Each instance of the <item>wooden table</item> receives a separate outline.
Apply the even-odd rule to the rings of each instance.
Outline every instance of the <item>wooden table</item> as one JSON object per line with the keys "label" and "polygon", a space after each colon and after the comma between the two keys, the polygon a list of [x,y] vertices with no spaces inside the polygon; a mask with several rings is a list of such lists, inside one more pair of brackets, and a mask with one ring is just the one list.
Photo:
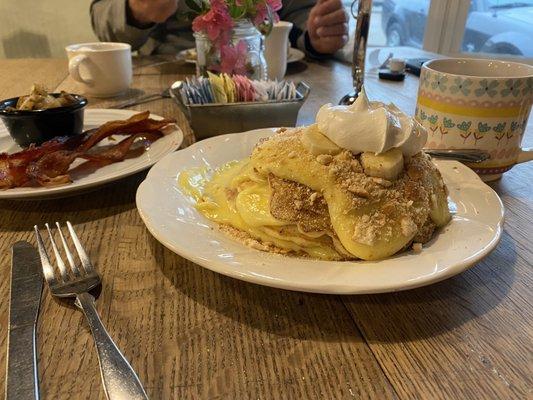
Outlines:
{"label": "wooden table", "polygon": [[[258,286],[215,274],[182,258],[163,247],[147,232],[135,208],[134,194],[145,172],[79,197],[37,202],[0,201],[0,392],[4,387],[9,281],[10,248],[17,239],[33,242],[32,225],[68,219],[73,222],[103,277],[103,289],[97,305],[107,329],[134,366],[152,399],[521,399],[533,397],[532,302],[532,265],[533,163],[517,166],[493,186],[506,204],[505,232],[497,249],[477,266],[458,276],[435,285],[399,293],[357,296],[334,296],[299,293]],[[41,390],[43,399],[104,399],[93,342],[81,312],[52,299],[45,289],[38,331]],[[52,88],[75,90],[63,60],[1,60],[0,65],[0,98],[24,94],[33,82],[41,82]],[[338,63],[328,61],[291,65],[290,77],[304,79],[312,85],[312,94],[302,110],[298,123],[311,123],[320,104],[337,101],[351,87],[349,67]],[[194,69],[176,62],[146,67],[158,59],[138,60],[132,90],[125,98],[160,91]],[[410,77],[403,83],[382,83],[370,72],[366,85],[373,98],[396,103],[412,114],[416,99],[417,78]],[[170,99],[163,99],[133,108],[178,117],[190,141],[190,131]],[[120,100],[100,101],[91,98],[91,107],[109,106]],[[533,125],[530,121],[526,141],[532,143]]]}

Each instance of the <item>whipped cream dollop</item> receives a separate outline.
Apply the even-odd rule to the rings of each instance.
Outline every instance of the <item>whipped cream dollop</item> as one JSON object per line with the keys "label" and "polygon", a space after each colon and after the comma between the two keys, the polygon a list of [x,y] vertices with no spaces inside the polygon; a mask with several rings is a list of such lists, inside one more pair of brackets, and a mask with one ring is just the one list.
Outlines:
{"label": "whipped cream dollop", "polygon": [[413,118],[405,114],[392,103],[388,105],[375,101],[370,102],[363,89],[354,103],[349,106],[335,106],[328,104],[321,107],[317,115],[316,120],[319,130],[333,142],[340,147],[349,150],[355,154],[363,152],[373,152],[377,154],[385,152],[393,148],[399,148],[405,156],[411,156],[419,152],[427,141],[427,131]]}

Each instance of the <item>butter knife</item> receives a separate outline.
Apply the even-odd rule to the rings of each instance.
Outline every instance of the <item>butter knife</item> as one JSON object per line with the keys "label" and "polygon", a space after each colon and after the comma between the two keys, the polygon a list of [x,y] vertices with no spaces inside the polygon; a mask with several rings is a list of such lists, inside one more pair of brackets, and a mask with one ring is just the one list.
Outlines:
{"label": "butter knife", "polygon": [[41,297],[43,282],[39,255],[35,248],[26,241],[16,242],[12,249],[11,283],[10,298],[8,348],[6,386],[6,400],[38,400],[39,396],[36,349],[36,326]]}

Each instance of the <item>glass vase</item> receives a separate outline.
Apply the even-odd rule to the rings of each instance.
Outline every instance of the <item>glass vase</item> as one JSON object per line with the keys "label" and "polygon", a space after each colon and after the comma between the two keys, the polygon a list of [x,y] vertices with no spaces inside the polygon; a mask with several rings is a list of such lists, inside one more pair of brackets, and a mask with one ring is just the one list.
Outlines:
{"label": "glass vase", "polygon": [[194,33],[197,55],[196,72],[198,76],[207,76],[207,71],[218,73],[227,73],[231,75],[237,74],[247,76],[252,79],[266,79],[267,75],[267,70],[266,61],[264,55],[264,45],[263,36],[249,20],[237,20],[234,24],[229,42],[225,43],[214,42],[209,39],[206,33],[200,32]]}

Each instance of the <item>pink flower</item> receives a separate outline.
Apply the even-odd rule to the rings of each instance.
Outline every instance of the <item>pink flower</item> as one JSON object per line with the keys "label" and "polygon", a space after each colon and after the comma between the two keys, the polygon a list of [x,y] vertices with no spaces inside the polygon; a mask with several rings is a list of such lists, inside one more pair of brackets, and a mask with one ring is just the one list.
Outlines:
{"label": "pink flower", "polygon": [[279,11],[282,7],[282,1],[280,0],[266,0],[266,2],[270,7],[273,12],[275,12]]}
{"label": "pink flower", "polygon": [[269,7],[273,15],[273,22],[279,22],[279,15],[275,12],[282,8],[282,0],[265,0],[265,2],[257,5],[256,9],[256,13],[253,19],[254,25],[258,26],[268,19],[268,9]]}
{"label": "pink flower", "polygon": [[266,5],[262,4],[260,5],[259,5],[256,11],[256,13],[254,17],[253,22],[255,26],[258,26],[263,23],[267,19],[268,15],[268,13]]}
{"label": "pink flower", "polygon": [[206,33],[209,38],[212,42],[216,42],[227,43],[231,34],[233,26],[233,21],[229,13],[227,5],[224,0],[210,0],[211,9],[206,13],[198,16],[193,20],[192,27],[193,31]]}
{"label": "pink flower", "polygon": [[247,46],[245,40],[240,40],[236,46],[226,45],[221,45],[220,55],[221,61],[219,69],[219,72],[226,73],[231,75],[233,74],[246,75],[247,73],[246,63],[247,59]]}

